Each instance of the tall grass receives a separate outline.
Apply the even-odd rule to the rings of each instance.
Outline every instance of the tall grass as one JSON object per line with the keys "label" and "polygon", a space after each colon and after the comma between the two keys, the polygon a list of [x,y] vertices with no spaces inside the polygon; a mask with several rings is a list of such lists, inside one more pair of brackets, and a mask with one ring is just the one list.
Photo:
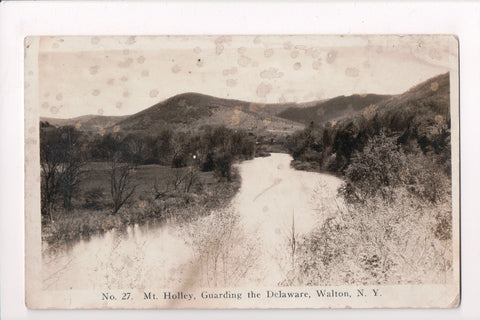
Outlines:
{"label": "tall grass", "polygon": [[439,224],[438,215],[447,216],[451,219],[451,202],[446,200],[439,204],[427,204],[415,199],[406,190],[398,189],[394,201],[387,202],[379,196],[371,198],[362,204],[346,204],[340,201],[334,218],[328,219],[311,233],[299,241],[295,271],[288,281],[289,284],[328,285],[357,284],[403,284],[446,283],[451,279],[452,263],[452,238],[439,236]]}
{"label": "tall grass", "polygon": [[220,286],[225,287],[237,285],[245,276],[248,271],[255,266],[256,251],[256,243],[254,236],[245,234],[239,223],[239,215],[233,208],[229,207],[213,210],[207,215],[198,217],[190,223],[184,225],[183,232],[185,236],[185,243],[192,249],[193,257],[191,264],[192,273],[195,277],[196,284],[203,286],[214,287]]}

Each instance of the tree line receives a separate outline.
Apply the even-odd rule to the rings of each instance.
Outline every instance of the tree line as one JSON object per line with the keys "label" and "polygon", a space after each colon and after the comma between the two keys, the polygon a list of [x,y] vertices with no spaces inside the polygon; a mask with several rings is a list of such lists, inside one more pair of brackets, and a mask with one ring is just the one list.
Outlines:
{"label": "tree line", "polygon": [[[132,181],[132,176],[139,165],[158,164],[175,168],[188,168],[188,170],[176,170],[179,182],[185,183],[186,190],[190,189],[198,171],[213,171],[219,177],[231,181],[231,168],[234,161],[253,158],[255,151],[255,136],[240,130],[234,130],[223,127],[214,127],[206,126],[196,133],[184,133],[166,129],[155,135],[147,135],[118,132],[112,132],[102,135],[83,132],[72,126],[55,127],[46,122],[40,122],[40,147],[42,216],[53,221],[52,213],[60,207],[67,212],[73,210],[72,199],[77,195],[79,183],[88,176],[86,165],[93,162],[109,163],[110,191],[113,215],[133,196],[136,187]],[[88,201],[95,202],[96,195],[92,190],[91,194],[86,194]]]}
{"label": "tree line", "polygon": [[[451,163],[450,118],[448,109],[445,110],[441,101],[430,98],[406,102],[398,107],[376,110],[373,106],[362,114],[335,124],[328,123],[320,127],[313,122],[302,131],[297,132],[287,139],[287,147],[299,168],[327,171],[344,176],[347,180],[347,190],[350,194],[355,193],[359,187],[365,195],[373,195],[383,187],[391,187],[401,183],[413,184],[413,180],[420,178],[412,172],[426,171],[430,167],[440,174],[450,177]],[[421,181],[425,186],[430,181],[426,178]],[[429,197],[434,201],[435,197],[433,189]]]}

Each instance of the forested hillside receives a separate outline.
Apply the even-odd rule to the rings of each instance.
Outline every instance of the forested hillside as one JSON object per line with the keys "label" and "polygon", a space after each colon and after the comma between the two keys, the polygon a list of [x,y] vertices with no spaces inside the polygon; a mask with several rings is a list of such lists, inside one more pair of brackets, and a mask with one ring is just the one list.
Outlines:
{"label": "forested hillside", "polygon": [[449,172],[450,144],[450,116],[449,109],[450,103],[449,74],[443,74],[416,86],[403,94],[391,97],[378,103],[374,103],[365,108],[362,113],[335,123],[328,122],[324,125],[320,125],[313,121],[305,129],[293,135],[288,142],[289,148],[296,162],[297,167],[312,168],[339,173],[343,173],[349,165],[355,152],[361,152],[369,140],[381,133],[390,138],[394,138],[396,145],[406,153],[415,153],[418,148],[431,158],[435,158],[445,172]]}
{"label": "forested hillside", "polygon": [[338,193],[337,205],[334,211],[323,204],[321,190],[312,197],[312,202],[317,204],[324,222],[308,235],[298,241],[298,253],[295,267],[285,284],[308,285],[425,283],[446,283],[452,279],[452,205],[450,97],[449,74],[443,74],[418,85],[402,94],[369,106],[359,115],[333,124],[319,125],[313,122],[304,130],[293,135],[287,143],[294,158],[293,166],[300,169],[332,172],[342,177],[344,182]]}
{"label": "forested hillside", "polygon": [[357,94],[349,96],[341,96],[326,100],[326,101],[315,103],[308,107],[302,108],[295,106],[296,107],[291,107],[279,113],[278,116],[287,119],[308,125],[312,121],[319,125],[331,121],[337,121],[351,117],[362,111],[367,107],[373,104],[378,103],[383,100],[387,99],[392,96],[370,94],[360,95]]}

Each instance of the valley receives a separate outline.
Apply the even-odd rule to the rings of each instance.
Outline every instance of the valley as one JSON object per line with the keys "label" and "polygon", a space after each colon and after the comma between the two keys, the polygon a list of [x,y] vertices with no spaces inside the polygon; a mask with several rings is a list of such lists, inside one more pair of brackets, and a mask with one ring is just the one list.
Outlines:
{"label": "valley", "polygon": [[[42,171],[42,234],[46,275],[44,286],[57,289],[65,284],[78,288],[98,283],[119,288],[134,283],[155,282],[174,289],[187,285],[196,286],[276,285],[283,286],[357,284],[434,283],[449,282],[452,269],[452,190],[450,95],[449,73],[432,78],[399,95],[355,95],[305,103],[264,104],[218,98],[196,93],[178,94],[131,116],[88,116],[71,119],[40,119],[40,152]],[[126,271],[126,277],[111,277],[112,271]],[[68,273],[80,274],[78,280],[72,280]],[[91,261],[116,261],[98,265]]]}

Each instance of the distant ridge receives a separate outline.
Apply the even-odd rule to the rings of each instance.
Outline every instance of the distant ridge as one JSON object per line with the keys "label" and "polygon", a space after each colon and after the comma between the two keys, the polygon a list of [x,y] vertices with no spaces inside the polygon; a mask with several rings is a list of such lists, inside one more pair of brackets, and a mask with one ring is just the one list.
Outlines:
{"label": "distant ridge", "polygon": [[120,121],[128,117],[129,116],[114,116],[92,115],[83,115],[85,116],[74,117],[76,118],[64,119],[52,118],[44,117],[40,118],[40,121],[47,122],[55,126],[75,126],[79,129],[83,131],[97,131],[102,128],[107,128],[113,126]]}
{"label": "distant ridge", "polygon": [[[173,96],[148,108],[119,121],[117,125],[124,130],[131,131],[141,131],[147,133],[153,133],[168,128],[183,131],[196,131],[206,125],[216,126],[220,125],[257,132],[270,131],[278,131],[291,132],[302,129],[302,125],[287,119],[283,119],[276,116],[277,111],[274,104],[261,104],[238,100],[219,98],[203,94],[190,92]],[[293,104],[281,104],[277,106],[281,111]]]}
{"label": "distant ridge", "polygon": [[165,129],[171,129],[185,132],[198,130],[207,125],[213,126],[224,125],[230,128],[242,129],[257,133],[266,132],[283,133],[288,134],[302,129],[313,121],[318,125],[324,124],[328,122],[335,122],[363,115],[367,109],[374,107],[379,114],[395,108],[403,108],[410,101],[431,99],[442,100],[436,106],[441,106],[440,114],[447,116],[449,111],[449,75],[446,73],[432,78],[419,84],[402,94],[397,95],[357,94],[346,96],[340,96],[325,100],[300,103],[290,103],[264,104],[232,99],[219,98],[199,93],[189,92],[173,96],[132,115],[120,116],[111,116],[89,115],[68,119],[41,118],[41,121],[47,121],[54,126],[75,125],[79,130],[90,131],[97,131],[104,128],[107,132],[112,131],[115,125],[124,133],[133,132],[147,134],[155,134]]}
{"label": "distant ridge", "polygon": [[313,121],[318,124],[322,124],[332,120],[337,121],[354,115],[370,105],[378,103],[383,100],[390,98],[390,95],[383,95],[369,94],[361,95],[356,94],[349,96],[339,96],[313,105],[305,108],[291,107],[279,113],[278,116],[287,119],[305,124],[308,124]]}

